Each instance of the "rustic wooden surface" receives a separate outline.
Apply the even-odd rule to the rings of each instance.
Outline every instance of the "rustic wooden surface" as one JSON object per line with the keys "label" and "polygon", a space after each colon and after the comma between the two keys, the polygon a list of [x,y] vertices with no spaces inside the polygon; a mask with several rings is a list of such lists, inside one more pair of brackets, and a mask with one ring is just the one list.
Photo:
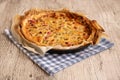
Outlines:
{"label": "rustic wooden surface", "polygon": [[[0,80],[120,80],[120,0],[0,0]],[[72,11],[77,12],[81,12],[88,16],[88,17],[92,19],[96,19],[103,27],[108,35],[110,36],[110,40],[115,43],[115,46],[110,49],[100,53],[100,54],[93,56],[74,65],[61,71],[53,76],[49,76],[35,64],[25,55],[20,51],[5,37],[3,33],[5,28],[9,28],[11,25],[11,20],[15,14],[23,14],[24,11],[29,9],[31,8],[51,9],[59,9],[66,8],[71,10]]]}

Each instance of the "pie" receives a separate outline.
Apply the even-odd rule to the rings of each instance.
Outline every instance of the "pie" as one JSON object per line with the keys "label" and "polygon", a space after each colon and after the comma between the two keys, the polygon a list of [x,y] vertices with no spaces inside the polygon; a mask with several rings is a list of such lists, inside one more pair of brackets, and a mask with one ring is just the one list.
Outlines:
{"label": "pie", "polygon": [[29,45],[35,45],[31,48],[33,48],[37,47],[37,49],[44,50],[47,48],[50,48],[45,51],[42,52],[44,52],[49,51],[47,50],[52,49],[67,50],[77,48],[83,46],[85,46],[89,44],[96,45],[104,31],[104,29],[95,21],[97,20],[91,20],[86,17],[83,15],[79,13],[70,12],[70,11],[64,9],[62,10],[57,11],[51,10],[46,10],[32,9],[27,11],[26,11],[24,15],[17,15],[16,20],[14,20],[14,24],[12,26],[12,30],[13,34],[15,34],[20,37],[20,39],[24,41],[27,45],[27,46],[31,47],[31,46]]}

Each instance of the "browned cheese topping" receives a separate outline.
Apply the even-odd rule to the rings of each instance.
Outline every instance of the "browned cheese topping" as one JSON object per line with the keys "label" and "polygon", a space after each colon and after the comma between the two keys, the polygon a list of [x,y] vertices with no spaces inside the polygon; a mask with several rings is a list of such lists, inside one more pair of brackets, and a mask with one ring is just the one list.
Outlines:
{"label": "browned cheese topping", "polygon": [[25,18],[21,21],[21,25],[22,29],[21,30],[23,34],[25,37],[26,38],[36,44],[42,46],[52,46],[61,45],[66,47],[68,46],[72,46],[77,45],[88,39],[91,32],[91,29],[90,29],[88,24],[89,22],[84,21],[83,16],[78,15],[74,13],[70,13],[57,11],[43,11],[41,12],[37,12],[33,14],[31,13],[27,13]]}

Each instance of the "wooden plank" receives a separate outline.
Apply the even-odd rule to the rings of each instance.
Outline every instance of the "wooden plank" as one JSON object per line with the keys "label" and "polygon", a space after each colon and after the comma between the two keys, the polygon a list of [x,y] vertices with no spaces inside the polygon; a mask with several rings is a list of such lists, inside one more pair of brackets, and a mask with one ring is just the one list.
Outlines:
{"label": "wooden plank", "polygon": [[[66,0],[18,0],[0,0],[0,43],[1,41],[0,48],[0,80],[120,80],[120,53],[119,55],[120,49],[120,4],[120,0]],[[109,36],[111,41],[115,43],[114,47],[99,54],[91,57],[78,63],[59,72],[53,76],[49,76],[41,69],[35,64],[25,55],[14,46],[3,34],[3,32],[5,28],[9,28],[11,24],[11,20],[15,14],[23,14],[23,12],[31,8],[51,9],[59,9],[66,8],[76,12],[81,12],[88,16],[89,18],[97,20],[104,29]]]}

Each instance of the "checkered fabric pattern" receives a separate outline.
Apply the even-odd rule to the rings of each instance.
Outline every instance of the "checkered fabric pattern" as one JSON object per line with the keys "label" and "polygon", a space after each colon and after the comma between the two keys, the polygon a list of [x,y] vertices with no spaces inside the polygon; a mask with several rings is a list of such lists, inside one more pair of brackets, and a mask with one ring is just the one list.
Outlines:
{"label": "checkered fabric pattern", "polygon": [[89,57],[90,56],[94,55],[109,48],[113,46],[114,44],[107,40],[103,38],[104,39],[101,39],[100,43],[96,45],[93,46],[91,45],[84,49],[76,52],[71,52],[66,54],[66,53],[61,54],[57,54],[57,53],[52,54],[48,52],[48,53],[45,54],[47,55],[41,56],[40,55],[33,53],[34,52],[28,50],[25,48],[20,44],[16,41],[15,40],[12,35],[8,29],[5,29],[5,33],[10,40],[24,53],[34,62],[45,71],[50,75],[53,75],[58,72],[76,63]]}

